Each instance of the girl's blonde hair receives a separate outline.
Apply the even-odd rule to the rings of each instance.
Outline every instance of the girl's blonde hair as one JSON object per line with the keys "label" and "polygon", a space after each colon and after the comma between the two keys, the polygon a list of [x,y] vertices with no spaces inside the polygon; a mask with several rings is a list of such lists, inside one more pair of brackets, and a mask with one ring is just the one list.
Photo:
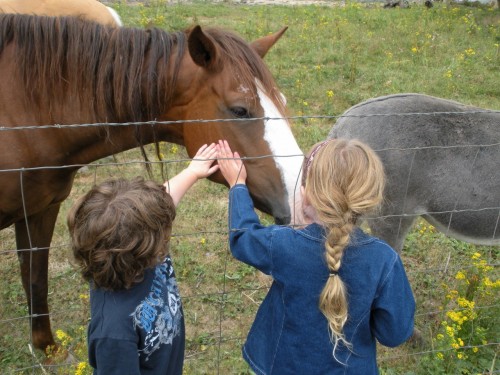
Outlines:
{"label": "girl's blonde hair", "polygon": [[347,289],[338,274],[344,249],[349,243],[351,234],[360,216],[364,215],[379,205],[382,200],[385,183],[385,177],[381,161],[372,149],[358,140],[332,139],[314,146],[305,162],[304,170],[305,192],[306,199],[315,211],[317,221],[326,228],[325,255],[330,274],[320,296],[319,307],[327,319],[330,331],[335,348],[339,342],[343,342],[346,346],[350,346],[343,333],[343,329],[348,317]]}

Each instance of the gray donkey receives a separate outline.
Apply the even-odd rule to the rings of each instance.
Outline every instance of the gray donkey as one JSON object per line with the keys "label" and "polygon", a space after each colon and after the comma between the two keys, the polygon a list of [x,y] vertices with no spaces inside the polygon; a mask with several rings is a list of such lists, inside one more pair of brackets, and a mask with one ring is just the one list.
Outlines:
{"label": "gray donkey", "polygon": [[356,138],[368,144],[376,151],[384,163],[387,179],[385,200],[378,216],[368,220],[372,233],[388,242],[397,252],[402,250],[405,238],[416,218],[421,216],[446,235],[475,244],[490,245],[500,245],[500,111],[486,110],[431,96],[410,93],[378,97],[353,106],[342,115],[332,129],[328,137],[345,138]]}

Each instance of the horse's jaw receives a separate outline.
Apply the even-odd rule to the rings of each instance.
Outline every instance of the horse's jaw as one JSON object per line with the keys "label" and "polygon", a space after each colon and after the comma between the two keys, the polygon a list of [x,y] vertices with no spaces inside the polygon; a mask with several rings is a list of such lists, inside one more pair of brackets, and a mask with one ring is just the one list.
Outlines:
{"label": "horse's jaw", "polygon": [[[279,172],[287,194],[291,217],[281,221],[290,221],[291,224],[300,224],[302,221],[302,216],[300,192],[301,170],[304,156],[293,135],[290,127],[288,121],[265,92],[261,89],[261,85],[257,81],[257,86],[260,103],[264,111],[265,120],[264,139],[268,144]],[[289,224],[280,221],[280,218],[275,218],[278,224]]]}

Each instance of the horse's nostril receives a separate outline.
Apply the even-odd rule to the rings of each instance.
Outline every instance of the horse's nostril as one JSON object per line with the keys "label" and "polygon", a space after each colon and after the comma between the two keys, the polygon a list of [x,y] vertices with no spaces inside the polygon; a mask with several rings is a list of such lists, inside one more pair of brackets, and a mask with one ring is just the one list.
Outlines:
{"label": "horse's nostril", "polygon": [[285,225],[290,224],[291,220],[291,216],[285,216],[281,217],[275,217],[275,224],[280,225]]}

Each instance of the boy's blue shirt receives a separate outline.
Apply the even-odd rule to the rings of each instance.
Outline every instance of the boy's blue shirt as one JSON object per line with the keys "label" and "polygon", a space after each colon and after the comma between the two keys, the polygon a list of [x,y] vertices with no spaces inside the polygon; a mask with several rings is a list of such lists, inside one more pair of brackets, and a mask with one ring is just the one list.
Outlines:
{"label": "boy's blue shirt", "polygon": [[327,320],[319,310],[319,296],[329,276],[329,272],[324,257],[324,229],[316,223],[299,230],[287,227],[261,225],[246,186],[237,184],[230,191],[229,222],[231,251],[234,257],[273,277],[273,283],[258,311],[243,348],[243,356],[257,374],[365,374],[378,374],[376,359],[376,340],[387,346],[394,347],[406,341],[413,333],[415,304],[412,291],[399,255],[383,241],[367,235],[358,227],[352,235],[350,245],[345,249],[339,274],[348,290],[348,320],[344,328],[345,337],[352,345],[351,351],[341,344],[337,349],[333,358],[333,345],[329,337]]}
{"label": "boy's blue shirt", "polygon": [[168,256],[164,263],[145,271],[144,279],[127,290],[109,291],[91,287],[90,297],[91,311],[91,319],[88,329],[88,341],[89,363],[94,369],[94,375],[182,375],[185,339],[185,329],[181,301],[171,260]]}

